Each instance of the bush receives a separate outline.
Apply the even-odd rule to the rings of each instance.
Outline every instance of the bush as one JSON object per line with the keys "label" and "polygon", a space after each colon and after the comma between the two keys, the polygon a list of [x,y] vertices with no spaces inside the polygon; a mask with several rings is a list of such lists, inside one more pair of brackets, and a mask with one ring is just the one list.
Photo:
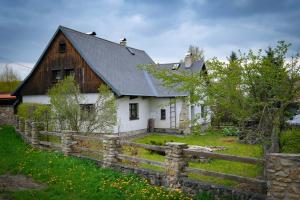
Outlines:
{"label": "bush", "polygon": [[300,129],[289,129],[291,130],[287,130],[282,133],[280,139],[281,152],[284,153],[300,153]]}
{"label": "bush", "polygon": [[239,130],[238,128],[234,127],[225,127],[227,128],[223,128],[222,131],[222,135],[225,136],[239,136],[240,131]]}
{"label": "bush", "polygon": [[40,123],[42,123],[48,127],[49,122],[50,124],[51,114],[51,110],[50,106],[42,104],[34,103],[23,103],[18,106],[18,110],[17,112],[18,116],[23,118],[26,120],[34,121],[39,122],[38,127],[38,129],[42,129],[43,125],[41,124]]}

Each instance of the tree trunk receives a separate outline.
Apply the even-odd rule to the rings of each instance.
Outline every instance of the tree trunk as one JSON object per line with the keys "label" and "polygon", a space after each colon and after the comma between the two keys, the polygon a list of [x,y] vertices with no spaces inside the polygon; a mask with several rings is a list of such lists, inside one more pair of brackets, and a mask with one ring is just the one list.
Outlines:
{"label": "tree trunk", "polygon": [[276,113],[273,121],[273,124],[271,136],[271,142],[270,153],[279,153],[280,148],[279,143],[280,126],[281,114],[280,116],[281,111],[278,111],[278,113]]}

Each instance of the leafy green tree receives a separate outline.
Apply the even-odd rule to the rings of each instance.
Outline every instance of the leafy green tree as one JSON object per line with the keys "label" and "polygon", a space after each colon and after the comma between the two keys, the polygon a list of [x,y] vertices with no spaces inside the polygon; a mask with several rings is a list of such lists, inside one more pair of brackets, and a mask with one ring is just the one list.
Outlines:
{"label": "leafy green tree", "polygon": [[279,136],[285,120],[285,114],[290,104],[295,102],[299,95],[300,84],[299,83],[299,75],[300,67],[298,63],[299,56],[298,54],[286,60],[287,51],[290,45],[280,40],[275,48],[269,48],[264,54],[261,49],[256,53],[250,50],[248,53],[237,56],[232,54],[227,62],[219,61],[216,57],[206,62],[207,72],[190,73],[183,70],[174,71],[166,69],[162,69],[157,65],[148,65],[141,68],[146,70],[162,81],[163,86],[175,88],[180,91],[193,91],[190,95],[191,104],[196,103],[202,100],[210,108],[215,119],[220,120],[225,117],[236,123],[243,132],[248,122],[253,120],[256,127],[256,131],[261,132],[264,137],[271,142],[271,152],[278,152],[279,148]]}
{"label": "leafy green tree", "polygon": [[5,65],[4,69],[0,71],[0,92],[11,92],[16,89],[18,85],[19,85],[21,81],[20,82],[20,77],[18,73],[17,73],[11,68],[7,65]]}
{"label": "leafy green tree", "polygon": [[82,115],[83,120],[87,122],[85,127],[86,131],[87,132],[91,132],[95,131],[103,133],[111,133],[113,132],[117,122],[116,103],[115,97],[113,93],[111,92],[107,86],[103,85],[101,85],[98,90],[99,90],[99,94],[95,104],[95,107],[93,111],[84,111]]}
{"label": "leafy green tree", "polygon": [[58,121],[61,130],[66,129],[70,129],[75,131],[80,132],[80,102],[83,102],[83,97],[80,93],[79,85],[75,81],[73,76],[68,76],[63,80],[54,85],[48,92],[48,94],[50,97],[50,102],[54,119]]}
{"label": "leafy green tree", "polygon": [[113,94],[106,86],[102,86],[99,88],[99,92],[97,100],[94,106],[93,106],[88,109],[83,109],[81,105],[87,101],[83,94],[80,93],[79,85],[75,82],[74,76],[68,76],[63,80],[54,85],[49,91],[50,101],[54,118],[60,123],[60,130],[69,129],[73,130],[77,132],[83,132],[87,133],[95,131],[105,133],[112,132],[117,120],[116,119],[116,103],[115,98]]}

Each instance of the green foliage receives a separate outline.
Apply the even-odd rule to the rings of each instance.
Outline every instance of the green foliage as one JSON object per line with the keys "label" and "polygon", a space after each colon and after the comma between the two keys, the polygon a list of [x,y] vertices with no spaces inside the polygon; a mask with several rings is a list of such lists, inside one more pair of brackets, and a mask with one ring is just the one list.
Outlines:
{"label": "green foliage", "polygon": [[300,152],[300,130],[295,128],[296,129],[292,129],[284,131],[281,135],[280,140],[281,152],[284,153],[292,153],[299,154]]}
{"label": "green foliage", "polygon": [[198,200],[215,200],[214,195],[210,193],[206,192],[202,192],[204,193],[199,193],[197,194],[195,199]]}
{"label": "green foliage", "polygon": [[276,152],[278,141],[278,136],[285,117],[288,106],[296,100],[300,94],[299,75],[300,67],[298,63],[299,57],[299,53],[287,60],[286,57],[290,44],[280,41],[275,48],[269,48],[264,54],[261,49],[256,53],[251,50],[247,53],[236,56],[235,54],[231,55],[228,62],[221,62],[216,57],[206,62],[207,73],[202,71],[190,73],[185,70],[175,70],[163,69],[156,65],[147,65],[140,68],[146,70],[157,78],[161,80],[163,85],[171,88],[175,88],[179,91],[190,92],[190,102],[192,105],[204,100],[204,105],[209,107],[213,115],[216,124],[220,124],[222,119],[235,122],[242,131],[249,120],[256,122],[257,131],[262,132],[265,138],[269,138],[272,134],[272,149]]}
{"label": "green foliage", "polygon": [[188,52],[191,53],[192,62],[194,62],[200,60],[204,60],[204,52],[201,48],[200,50],[199,47],[191,45],[190,44]]}
{"label": "green foliage", "polygon": [[74,130],[78,133],[80,132],[89,133],[95,131],[102,133],[111,133],[117,121],[116,108],[116,101],[114,95],[107,86],[103,85],[100,86],[99,89],[98,97],[95,104],[93,105],[91,109],[85,109],[81,108],[81,104],[87,101],[86,97],[80,93],[79,85],[75,82],[74,76],[68,76],[63,80],[59,82],[47,92],[49,93],[51,106],[53,112],[52,113],[55,119],[59,122],[61,130],[66,129]]}
{"label": "green foliage", "polygon": [[60,129],[70,129],[79,132],[80,128],[80,103],[83,99],[82,95],[80,94],[80,90],[78,85],[74,79],[74,76],[68,76],[63,80],[54,85],[48,92],[50,98],[51,108],[53,111],[52,113],[55,119],[57,119],[60,125]]}
{"label": "green foliage", "polygon": [[3,70],[0,71],[0,91],[3,92],[11,92],[15,90],[20,83],[21,83],[19,74],[16,73],[13,69],[8,67],[8,65],[6,65]]}
{"label": "green foliage", "polygon": [[35,149],[23,143],[20,136],[16,134],[13,128],[8,126],[2,126],[0,132],[0,174],[10,173],[13,174],[23,174],[31,177],[38,182],[46,184],[48,188],[40,190],[27,190],[8,193],[9,199],[20,199],[25,200],[38,199],[42,200],[51,199],[57,200],[64,199],[82,200],[99,199],[109,200],[113,199],[126,200],[124,199],[134,200],[138,199],[143,200],[154,199],[170,200],[191,199],[179,191],[168,191],[162,187],[152,186],[145,180],[140,178],[135,175],[127,175],[108,169],[99,168],[94,162],[72,157],[66,157],[59,153],[48,152]]}
{"label": "green foliage", "polygon": [[97,132],[104,133],[112,133],[113,129],[117,122],[117,107],[115,97],[114,95],[106,85],[101,85],[98,90],[99,92],[98,97],[95,104],[95,108],[94,112],[84,112],[82,113],[83,119],[87,122],[86,125],[86,132],[91,132],[95,130],[97,130]]}
{"label": "green foliage", "polygon": [[23,118],[26,120],[28,120],[38,122],[37,124],[37,128],[40,130],[49,130],[49,129],[51,125],[51,109],[49,105],[40,104],[36,103],[21,103],[18,107],[17,112],[18,116]]}
{"label": "green foliage", "polygon": [[222,135],[225,136],[238,136],[239,134],[239,129],[235,127],[226,127],[222,129]]}
{"label": "green foliage", "polygon": [[45,122],[49,121],[51,113],[50,113],[51,111],[49,105],[40,104],[36,103],[22,103],[18,106],[18,110],[17,112],[18,116],[23,118],[26,120],[34,121],[39,122]]}
{"label": "green foliage", "polygon": [[12,81],[6,82],[0,81],[0,90],[1,92],[5,92],[9,93],[12,92],[20,85],[21,81]]}

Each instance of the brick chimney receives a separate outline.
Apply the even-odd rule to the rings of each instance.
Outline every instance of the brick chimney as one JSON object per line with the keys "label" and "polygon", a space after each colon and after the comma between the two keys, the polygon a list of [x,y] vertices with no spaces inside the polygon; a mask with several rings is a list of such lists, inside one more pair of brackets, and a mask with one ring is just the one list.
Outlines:
{"label": "brick chimney", "polygon": [[187,68],[191,67],[192,63],[192,55],[189,51],[185,56],[184,61],[185,67]]}

